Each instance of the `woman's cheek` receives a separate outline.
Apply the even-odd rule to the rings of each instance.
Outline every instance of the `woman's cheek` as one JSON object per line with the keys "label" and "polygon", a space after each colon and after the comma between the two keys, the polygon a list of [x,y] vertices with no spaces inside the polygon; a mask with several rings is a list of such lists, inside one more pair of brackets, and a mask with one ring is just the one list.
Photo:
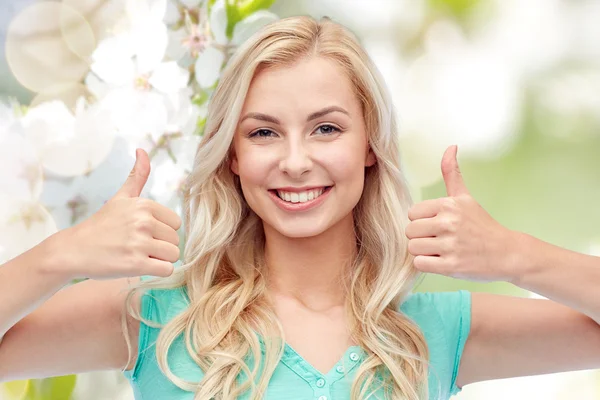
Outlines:
{"label": "woman's cheek", "polygon": [[323,163],[327,169],[331,179],[335,180],[344,180],[353,179],[357,173],[358,169],[362,164],[359,162],[361,155],[352,149],[344,148],[332,149],[325,155]]}
{"label": "woman's cheek", "polygon": [[265,152],[258,152],[248,149],[243,158],[239,160],[240,170],[240,174],[244,182],[254,185],[259,185],[265,178],[269,169],[269,165],[268,156],[266,156]]}

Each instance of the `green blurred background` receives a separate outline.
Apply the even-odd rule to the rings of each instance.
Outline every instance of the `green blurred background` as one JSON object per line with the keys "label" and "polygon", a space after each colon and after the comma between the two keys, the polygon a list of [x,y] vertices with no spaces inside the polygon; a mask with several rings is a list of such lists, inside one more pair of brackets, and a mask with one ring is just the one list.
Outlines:
{"label": "green blurred background", "polygon": [[[343,1],[339,0],[277,0],[269,9],[281,17],[308,14],[318,17],[326,15],[352,29],[363,43],[384,75],[394,98],[401,123],[403,161],[415,201],[446,196],[440,169],[441,154],[449,144],[459,144],[458,160],[466,183],[472,194],[495,219],[511,229],[526,232],[545,241],[580,252],[600,255],[600,50],[600,1],[526,0],[522,1],[460,0]],[[600,398],[600,381],[597,370],[476,384],[466,388],[457,399],[585,399]],[[108,372],[29,382],[31,399],[67,399],[75,386],[80,385],[78,398],[133,398],[120,375]],[[22,104],[28,104],[37,95],[23,87],[12,74],[3,49],[9,22],[34,0],[13,0],[0,3],[0,32],[3,52],[0,61],[0,97],[15,97]],[[532,295],[508,283],[476,283],[428,274],[415,290],[421,291],[470,290],[520,296]],[[99,385],[115,389],[98,395],[86,394]],[[110,0],[86,0],[98,3],[99,8]],[[15,383],[15,392],[22,389]]]}

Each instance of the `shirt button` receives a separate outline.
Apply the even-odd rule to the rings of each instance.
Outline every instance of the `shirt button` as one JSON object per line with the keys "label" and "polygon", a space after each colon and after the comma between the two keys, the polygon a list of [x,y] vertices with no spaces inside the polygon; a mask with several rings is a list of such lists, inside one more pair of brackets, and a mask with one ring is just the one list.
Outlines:
{"label": "shirt button", "polygon": [[324,386],[325,384],[325,380],[321,378],[317,380],[316,385],[320,388]]}
{"label": "shirt button", "polygon": [[340,373],[344,372],[344,367],[342,365],[338,365],[336,368],[336,371]]}
{"label": "shirt button", "polygon": [[319,397],[318,400],[327,400],[327,396],[322,395],[322,396]]}
{"label": "shirt button", "polygon": [[359,355],[357,353],[353,352],[350,355],[350,359],[353,361],[357,361],[359,359]]}

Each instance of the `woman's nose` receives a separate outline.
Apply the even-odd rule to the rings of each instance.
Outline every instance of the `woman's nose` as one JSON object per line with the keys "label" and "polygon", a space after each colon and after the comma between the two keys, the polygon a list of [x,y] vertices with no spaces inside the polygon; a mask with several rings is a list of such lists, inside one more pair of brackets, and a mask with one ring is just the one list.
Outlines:
{"label": "woman's nose", "polygon": [[279,167],[281,171],[286,173],[292,177],[299,177],[303,174],[311,169],[313,164],[308,150],[305,144],[298,141],[287,143],[286,149],[280,161]]}

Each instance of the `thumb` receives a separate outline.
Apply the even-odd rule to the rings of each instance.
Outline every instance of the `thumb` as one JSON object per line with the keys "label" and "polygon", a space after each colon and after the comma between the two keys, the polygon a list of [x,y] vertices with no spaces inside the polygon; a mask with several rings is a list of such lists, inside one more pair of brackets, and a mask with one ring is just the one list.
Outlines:
{"label": "thumb", "polygon": [[465,184],[456,158],[457,150],[457,145],[453,145],[446,150],[443,156],[441,165],[442,173],[448,196],[457,196],[465,194],[470,194]]}
{"label": "thumb", "polygon": [[136,151],[136,161],[127,179],[121,188],[120,188],[115,197],[139,197],[147,181],[150,171],[150,162],[147,153],[142,149],[137,148]]}

